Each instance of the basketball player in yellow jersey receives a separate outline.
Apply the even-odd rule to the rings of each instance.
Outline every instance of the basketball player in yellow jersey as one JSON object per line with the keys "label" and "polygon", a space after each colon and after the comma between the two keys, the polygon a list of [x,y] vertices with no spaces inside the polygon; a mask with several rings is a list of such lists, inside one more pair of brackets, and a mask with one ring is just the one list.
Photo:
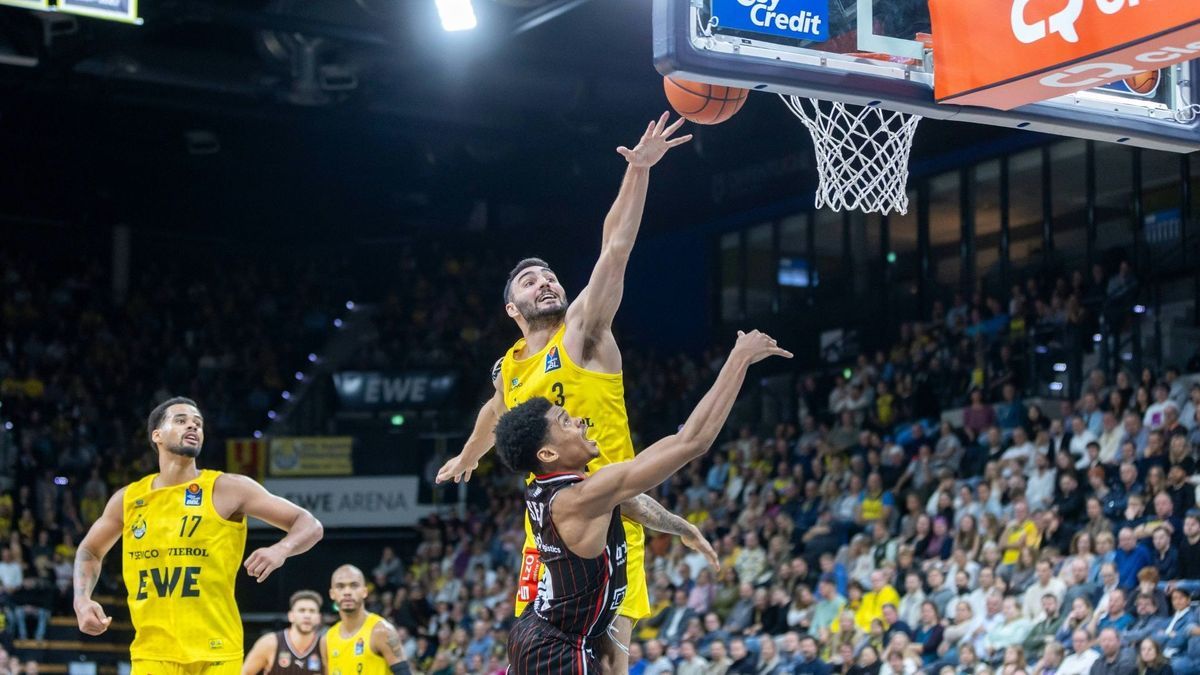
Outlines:
{"label": "basketball player in yellow jersey", "polygon": [[[480,458],[494,445],[494,426],[504,411],[535,397],[543,397],[564,408],[571,416],[587,419],[590,439],[598,444],[600,455],[589,467],[590,472],[610,464],[631,460],[634,455],[624,402],[621,353],[612,332],[612,322],[622,300],[625,269],[639,231],[649,180],[649,170],[672,148],[690,141],[691,135],[670,138],[682,126],[682,119],[669,126],[666,112],[657,122],[651,122],[635,148],[617,148],[629,164],[619,194],[604,222],[601,250],[588,284],[572,304],[548,263],[534,257],[519,262],[510,274],[504,290],[505,309],[524,334],[493,368],[494,397],[481,408],[474,430],[461,453],[441,467],[437,481],[469,479]],[[625,673],[628,668],[627,650],[634,622],[650,615],[644,567],[644,536],[641,525],[625,518],[628,589],[610,633],[617,645],[604,661],[607,673]],[[684,537],[685,544],[708,553],[711,549],[695,527],[670,513],[649,496],[640,496],[637,520],[650,528]],[[526,541],[520,569],[516,610],[518,617],[535,594],[541,571],[539,556],[527,516],[525,521]]]}
{"label": "basketball player in yellow jersey", "polygon": [[330,596],[336,603],[340,619],[321,637],[321,651],[329,675],[410,675],[411,671],[400,639],[394,627],[383,617],[366,611],[365,606],[368,591],[364,574],[354,565],[342,565],[332,574]]}
{"label": "basketball player in yellow jersey", "polygon": [[133,675],[240,675],[243,655],[242,623],[234,597],[234,584],[244,551],[247,517],[255,517],[287,532],[284,538],[272,546],[256,550],[245,560],[244,569],[261,583],[290,556],[309,550],[322,536],[322,525],[307,511],[266,491],[260,484],[244,476],[197,469],[196,462],[204,440],[203,418],[195,402],[178,396],[159,405],[150,413],[147,428],[152,446],[156,448],[160,471],[116,491],[79,546],[74,567],[74,607],[81,632],[91,635],[102,635],[112,621],[91,597],[100,573],[102,560],[118,539],[122,540],[122,568],[135,635],[130,651]]}

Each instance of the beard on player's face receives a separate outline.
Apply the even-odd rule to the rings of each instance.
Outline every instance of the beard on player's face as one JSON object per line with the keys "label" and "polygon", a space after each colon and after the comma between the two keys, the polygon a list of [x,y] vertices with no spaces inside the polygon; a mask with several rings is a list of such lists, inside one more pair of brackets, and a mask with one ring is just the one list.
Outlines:
{"label": "beard on player's face", "polygon": [[531,301],[520,300],[515,303],[518,311],[531,329],[554,326],[561,322],[565,317],[569,303],[564,300],[551,304],[542,304],[535,299]]}
{"label": "beard on player's face", "polygon": [[201,448],[199,445],[195,445],[181,440],[174,443],[168,444],[165,448],[172,454],[184,457],[195,458],[200,454]]}

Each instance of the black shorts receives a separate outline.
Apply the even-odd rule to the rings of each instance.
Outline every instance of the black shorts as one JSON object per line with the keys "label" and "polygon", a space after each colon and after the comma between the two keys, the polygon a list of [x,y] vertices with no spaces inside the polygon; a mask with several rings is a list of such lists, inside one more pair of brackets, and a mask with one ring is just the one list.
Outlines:
{"label": "black shorts", "polygon": [[509,662],[508,673],[512,675],[600,675],[600,665],[596,655],[598,638],[586,638],[582,636],[566,634],[539,618],[531,611],[525,611],[509,633],[507,648]]}

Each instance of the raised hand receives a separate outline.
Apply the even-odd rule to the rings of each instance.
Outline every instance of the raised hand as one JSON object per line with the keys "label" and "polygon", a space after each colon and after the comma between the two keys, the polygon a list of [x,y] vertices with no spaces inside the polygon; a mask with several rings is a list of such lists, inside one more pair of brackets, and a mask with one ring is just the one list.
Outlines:
{"label": "raised hand", "polygon": [[771,356],[780,356],[786,358],[793,358],[792,353],[779,347],[774,339],[768,335],[757,330],[747,333],[738,330],[738,339],[730,355],[743,354],[749,358],[751,365]]}
{"label": "raised hand", "polygon": [[641,168],[649,168],[655,165],[665,154],[668,150],[688,142],[692,139],[692,135],[688,134],[672,139],[672,135],[679,130],[685,120],[681,118],[674,123],[668,126],[669,112],[664,112],[657,121],[651,121],[637,145],[632,149],[622,146],[617,148],[617,152],[623,156],[631,166]]}
{"label": "raised hand", "polygon": [[440,484],[453,480],[455,483],[468,482],[470,479],[474,470],[478,467],[478,460],[470,463],[462,454],[458,454],[445,462],[438,472],[435,479],[435,483]]}
{"label": "raised hand", "polygon": [[681,536],[681,541],[685,546],[702,554],[713,568],[720,570],[720,565],[718,555],[699,529],[692,525],[689,532]]}

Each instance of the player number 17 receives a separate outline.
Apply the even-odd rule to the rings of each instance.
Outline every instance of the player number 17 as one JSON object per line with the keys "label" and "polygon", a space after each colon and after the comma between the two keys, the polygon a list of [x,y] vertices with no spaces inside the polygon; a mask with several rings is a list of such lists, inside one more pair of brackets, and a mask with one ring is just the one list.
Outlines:
{"label": "player number 17", "polygon": [[[192,516],[183,516],[181,519],[181,528],[179,536],[182,537],[192,537],[198,527],[203,516],[195,515]],[[189,518],[191,522],[190,531],[188,528]]]}

